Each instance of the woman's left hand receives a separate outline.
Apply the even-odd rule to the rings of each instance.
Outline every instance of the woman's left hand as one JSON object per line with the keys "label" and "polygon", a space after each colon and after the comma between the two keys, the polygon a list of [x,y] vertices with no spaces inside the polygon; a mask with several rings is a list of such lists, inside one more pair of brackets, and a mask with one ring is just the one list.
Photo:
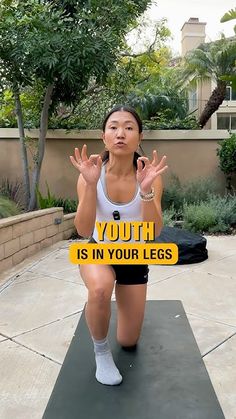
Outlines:
{"label": "woman's left hand", "polygon": [[[155,149],[153,152],[153,160],[151,163],[148,158],[143,156],[138,158],[137,163],[137,168],[136,177],[140,187],[141,192],[145,194],[150,192],[152,187],[153,182],[157,176],[158,176],[167,170],[168,166],[164,163],[166,163],[166,156],[163,156],[160,162],[158,164],[157,152]],[[145,165],[143,168],[143,163],[142,164],[143,161]]]}

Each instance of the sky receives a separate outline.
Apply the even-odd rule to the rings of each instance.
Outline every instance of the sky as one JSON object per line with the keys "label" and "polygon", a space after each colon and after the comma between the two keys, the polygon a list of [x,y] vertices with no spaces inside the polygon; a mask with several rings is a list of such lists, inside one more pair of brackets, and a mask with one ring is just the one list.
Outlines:
{"label": "sky", "polygon": [[181,51],[181,29],[184,23],[189,20],[190,17],[198,17],[200,22],[206,22],[206,42],[214,41],[220,37],[220,33],[223,32],[227,37],[235,35],[233,28],[236,23],[236,19],[225,23],[220,23],[220,20],[223,15],[231,9],[236,9],[236,0],[229,0],[225,1],[219,0],[158,0],[153,2],[153,4],[147,13],[148,17],[152,20],[156,21],[164,17],[167,18],[167,26],[171,31],[173,39],[168,42],[175,55],[179,55]]}

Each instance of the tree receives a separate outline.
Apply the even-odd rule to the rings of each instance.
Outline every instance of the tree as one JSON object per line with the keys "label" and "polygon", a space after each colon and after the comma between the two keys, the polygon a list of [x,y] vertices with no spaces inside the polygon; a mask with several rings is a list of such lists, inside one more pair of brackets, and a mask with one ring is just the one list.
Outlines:
{"label": "tree", "polygon": [[[221,22],[223,23],[231,20],[236,19],[236,9],[231,9],[229,12],[225,13],[225,15],[221,18]],[[231,75],[229,76],[223,76],[222,79],[231,83],[235,90],[236,88],[236,75]],[[236,33],[236,26],[235,24],[234,29],[235,35]],[[236,61],[235,64],[236,66]]]}
{"label": "tree", "polygon": [[[27,152],[22,105],[20,97],[20,92],[27,86],[31,86],[35,81],[35,66],[33,60],[33,51],[30,37],[33,36],[39,41],[39,33],[49,26],[60,21],[61,13],[55,12],[51,12],[50,8],[39,4],[33,0],[26,1],[25,3],[13,0],[5,0],[0,3],[0,60],[1,90],[8,88],[13,92],[19,135],[23,173],[23,181],[25,197],[25,207],[32,210],[35,206],[35,200],[31,203],[32,196],[34,198],[35,183],[32,181],[30,191],[30,177]],[[40,156],[40,150],[42,152],[42,142],[39,138],[38,149],[38,155],[35,160],[35,164],[39,163],[39,173],[41,167]],[[45,116],[45,105],[42,112]]]}
{"label": "tree", "polygon": [[64,128],[88,128],[92,129],[101,127],[104,114],[115,104],[120,103],[130,104],[139,112],[142,118],[151,122],[145,122],[145,126],[153,126],[149,129],[171,129],[169,128],[192,129],[198,127],[195,118],[188,116],[188,103],[186,94],[180,88],[180,84],[176,75],[178,69],[168,66],[171,57],[170,52],[166,47],[161,47],[159,50],[149,51],[139,54],[131,54],[122,55],[113,72],[110,73],[105,85],[90,90],[84,99],[75,108],[65,107],[58,108],[50,119],[50,123],[53,128],[59,127]]}
{"label": "tree", "polygon": [[[29,67],[25,63],[26,54],[22,52],[22,47],[26,32],[26,25],[20,24],[23,18],[19,19],[22,10],[16,8],[16,2],[9,0],[11,1],[2,1],[0,4],[0,90],[10,88],[13,93],[19,131],[19,136],[21,155],[23,166],[23,180],[26,202],[29,202],[30,196],[30,183],[28,161],[27,153],[25,143],[24,123],[20,98],[20,90],[31,82]],[[19,51],[20,59],[18,62],[16,56]],[[33,11],[33,3],[31,13],[35,15],[35,8]],[[25,19],[28,17],[26,12]]]}
{"label": "tree", "polygon": [[[220,22],[223,23],[231,20],[236,19],[236,8],[230,10],[226,13],[225,13],[223,17],[222,17]],[[236,32],[236,24],[234,28],[235,34]]]}
{"label": "tree", "polygon": [[[165,46],[165,40],[169,35],[169,31],[165,25],[165,20],[157,21],[153,26],[153,32],[149,44],[145,46],[145,51],[136,54],[129,45],[125,43],[112,71],[110,71],[105,83],[102,85],[92,83],[86,91],[86,97],[79,102],[77,106],[63,106],[58,107],[50,118],[49,124],[54,128],[58,127],[65,128],[96,128],[101,127],[104,116],[111,107],[118,103],[127,103],[129,93],[137,89],[145,82],[148,89],[149,84],[155,83],[155,77],[159,75],[165,65],[166,66],[170,58],[170,51]],[[150,28],[150,22],[146,22],[145,16],[138,20],[135,30],[139,33],[140,29]],[[132,30],[132,40],[136,39]]]}
{"label": "tree", "polygon": [[189,52],[186,56],[184,65],[185,67],[183,74],[183,80],[186,82],[190,78],[193,80],[203,80],[207,78],[213,79],[216,83],[216,87],[213,91],[202,112],[199,118],[199,126],[204,127],[207,122],[215,111],[219,108],[225,98],[226,92],[227,81],[223,79],[223,76],[229,77],[236,73],[235,63],[236,55],[236,41],[233,39],[225,39],[223,36],[220,40],[207,44],[202,44],[196,49]]}
{"label": "tree", "polygon": [[184,92],[181,92],[175,76],[176,69],[172,68],[162,68],[158,75],[144,82],[136,89],[131,92],[128,97],[128,102],[138,110],[143,119],[150,120],[153,118],[161,116],[163,118],[165,113],[168,119],[185,118],[188,112],[187,99]]}
{"label": "tree", "polygon": [[[0,25],[0,40],[4,40],[0,53],[2,73],[13,91],[18,92],[18,104],[20,104],[19,91],[21,87],[39,80],[45,88],[42,100],[38,146],[32,176],[28,210],[36,208],[36,188],[39,182],[41,167],[44,155],[45,143],[49,114],[52,113],[58,103],[74,104],[80,102],[91,85],[104,84],[109,72],[113,69],[124,44],[125,35],[134,24],[135,20],[147,7],[152,2],[148,0],[122,0],[118,2],[114,0],[72,1],[63,0],[45,1],[27,0],[23,2],[11,0],[5,1],[1,4],[0,20],[4,19],[6,12],[9,16],[7,25]],[[28,173],[27,155],[23,157],[24,171]],[[8,78],[8,63],[13,70],[11,76]],[[22,142],[24,146],[24,135],[22,131]],[[6,51],[5,45],[9,46]]]}

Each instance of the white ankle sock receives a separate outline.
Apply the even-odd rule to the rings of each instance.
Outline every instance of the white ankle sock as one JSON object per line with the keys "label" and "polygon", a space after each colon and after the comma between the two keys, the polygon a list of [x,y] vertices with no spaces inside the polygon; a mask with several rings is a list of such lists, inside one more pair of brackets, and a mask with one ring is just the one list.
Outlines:
{"label": "white ankle sock", "polygon": [[117,385],[121,383],[122,377],[119,372],[115,364],[110,350],[109,345],[107,338],[101,340],[97,340],[92,337],[94,345],[95,358],[96,362],[96,378],[100,383],[108,385]]}

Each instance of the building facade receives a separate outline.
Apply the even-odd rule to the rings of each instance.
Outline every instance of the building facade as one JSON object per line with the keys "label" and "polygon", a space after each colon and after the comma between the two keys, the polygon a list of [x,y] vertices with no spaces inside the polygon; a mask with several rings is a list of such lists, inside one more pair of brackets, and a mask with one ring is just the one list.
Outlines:
{"label": "building facade", "polygon": [[[204,129],[219,129],[236,130],[236,91],[229,85],[227,88],[225,100],[223,102],[216,112],[215,112],[207,123]],[[193,17],[188,20],[188,22],[185,22],[181,30],[182,35],[181,46],[182,47],[181,52],[182,58],[190,51],[197,48],[200,44],[205,43],[206,35],[205,29],[206,27],[206,22],[199,22],[199,18]],[[216,86],[214,80],[210,79],[207,81],[198,80],[193,86],[192,84],[188,91],[189,113],[196,114],[197,118],[203,110],[212,92]]]}

